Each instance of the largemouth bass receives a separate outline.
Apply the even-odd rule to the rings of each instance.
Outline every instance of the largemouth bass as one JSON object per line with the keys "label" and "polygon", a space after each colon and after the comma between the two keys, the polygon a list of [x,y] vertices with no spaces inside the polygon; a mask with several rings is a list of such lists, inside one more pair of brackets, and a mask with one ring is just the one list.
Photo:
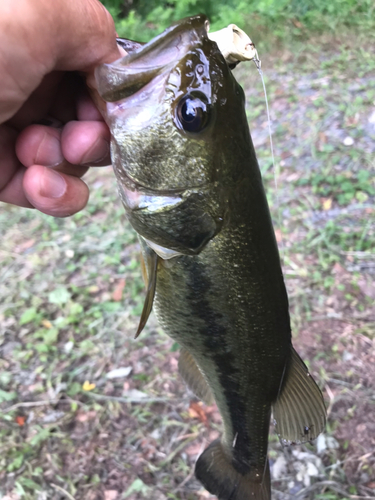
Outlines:
{"label": "largemouth bass", "polygon": [[246,118],[244,93],[218,47],[207,35],[207,19],[203,16],[196,16],[179,22],[144,46],[128,43],[132,53],[115,63],[99,67],[96,72],[99,93],[107,103],[106,119],[112,134],[112,159],[121,197],[131,224],[138,233],[146,266],[148,291],[139,331],[144,326],[152,306],[164,330],[181,345],[179,371],[192,391],[205,401],[215,400],[222,417],[224,428],[222,438],[210,444],[197,460],[195,474],[207,490],[222,500],[267,500],[271,498],[269,466],[267,456],[269,426],[272,411],[278,434],[283,443],[298,443],[313,440],[325,426],[325,409],[321,392],[292,346],[288,302],[278,251],[263,185]]}

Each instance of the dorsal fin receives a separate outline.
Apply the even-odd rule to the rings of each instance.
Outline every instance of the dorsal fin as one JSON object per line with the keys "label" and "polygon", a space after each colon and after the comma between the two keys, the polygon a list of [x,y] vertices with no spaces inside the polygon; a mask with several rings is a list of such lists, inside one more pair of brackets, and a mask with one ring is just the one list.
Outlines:
{"label": "dorsal fin", "polygon": [[159,257],[150,247],[144,247],[144,253],[141,264],[142,268],[142,272],[145,282],[147,289],[146,296],[140,320],[138,328],[135,337],[136,338],[139,336],[146,324],[152,309],[155,292],[156,288],[157,270],[158,261]]}
{"label": "dorsal fin", "polygon": [[304,363],[292,346],[290,363],[277,400],[273,406],[273,416],[275,423],[275,429],[282,443],[286,445],[290,444],[307,442],[316,438],[324,429],[326,421],[326,410],[322,394],[319,388]]}

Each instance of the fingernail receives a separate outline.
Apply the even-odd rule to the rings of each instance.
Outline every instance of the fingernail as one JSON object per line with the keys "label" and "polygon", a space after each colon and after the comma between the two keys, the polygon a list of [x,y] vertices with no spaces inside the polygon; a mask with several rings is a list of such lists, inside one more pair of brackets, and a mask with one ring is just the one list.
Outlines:
{"label": "fingernail", "polygon": [[40,195],[47,198],[60,198],[65,194],[67,187],[64,177],[57,172],[49,168],[45,167],[44,172],[41,178],[40,185]]}
{"label": "fingernail", "polygon": [[45,133],[45,134],[40,144],[34,160],[34,164],[52,167],[61,164],[64,160],[61,149],[60,134],[58,138],[50,133]]}
{"label": "fingernail", "polygon": [[109,142],[102,138],[99,138],[94,144],[86,153],[82,158],[81,163],[83,165],[92,165],[101,162],[109,153],[110,147]]}

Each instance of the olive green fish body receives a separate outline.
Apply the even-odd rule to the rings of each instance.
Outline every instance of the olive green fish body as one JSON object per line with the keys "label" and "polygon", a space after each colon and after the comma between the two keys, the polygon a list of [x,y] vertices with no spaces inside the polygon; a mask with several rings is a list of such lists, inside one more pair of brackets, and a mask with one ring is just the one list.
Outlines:
{"label": "olive green fish body", "polygon": [[289,319],[285,305],[286,297],[280,269],[275,269],[268,257],[274,257],[273,252],[264,252],[258,242],[259,253],[250,255],[244,249],[253,246],[249,224],[245,223],[227,227],[208,244],[199,255],[190,257],[183,256],[160,262],[158,267],[156,295],[154,305],[159,320],[165,331],[191,353],[207,380],[224,421],[225,431],[224,441],[240,471],[256,470],[261,474],[265,466],[271,405],[277,397],[284,370],[290,354],[290,336]]}
{"label": "olive green fish body", "polygon": [[148,294],[141,322],[143,327],[153,303],[158,318],[165,331],[182,346],[179,369],[190,388],[202,399],[214,398],[223,419],[224,429],[222,439],[211,444],[197,460],[196,475],[208,490],[222,500],[266,500],[270,498],[270,481],[267,448],[271,409],[281,439],[285,443],[306,441],[318,435],[325,423],[325,411],[320,392],[303,363],[292,348],[288,304],[273,228],[259,170],[246,119],[244,94],[216,45],[207,38],[206,21],[202,15],[177,23],[160,36],[116,63],[98,68],[97,79],[101,95],[108,101],[106,120],[112,133],[112,158],[121,196],[130,222],[139,235],[148,276]]}

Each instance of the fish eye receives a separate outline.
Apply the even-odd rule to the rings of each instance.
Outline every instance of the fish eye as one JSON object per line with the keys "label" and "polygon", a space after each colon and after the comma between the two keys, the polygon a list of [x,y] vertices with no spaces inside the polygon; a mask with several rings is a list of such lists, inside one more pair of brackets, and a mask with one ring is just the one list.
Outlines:
{"label": "fish eye", "polygon": [[189,94],[185,96],[178,102],[176,110],[177,118],[177,126],[188,132],[199,132],[205,128],[208,122],[209,116],[209,105],[207,99],[204,94],[199,93],[199,95]]}

